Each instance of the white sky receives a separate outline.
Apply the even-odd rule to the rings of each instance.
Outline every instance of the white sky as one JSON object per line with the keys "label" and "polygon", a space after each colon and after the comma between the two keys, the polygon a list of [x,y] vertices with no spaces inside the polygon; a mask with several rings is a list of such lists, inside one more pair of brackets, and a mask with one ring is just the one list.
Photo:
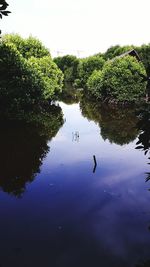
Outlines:
{"label": "white sky", "polygon": [[110,46],[118,44],[123,45],[130,44],[139,45],[150,42],[150,32],[149,28],[150,24],[150,0],[79,0],[16,0],[6,0],[10,4],[9,9],[12,13],[8,17],[4,17],[1,21],[0,27],[4,33],[18,33],[24,37],[31,35],[39,38],[50,50],[52,55],[56,56],[56,51],[61,51],[60,55],[69,53],[72,54],[76,54],[80,52],[80,56],[90,55],[99,52],[103,52]]}

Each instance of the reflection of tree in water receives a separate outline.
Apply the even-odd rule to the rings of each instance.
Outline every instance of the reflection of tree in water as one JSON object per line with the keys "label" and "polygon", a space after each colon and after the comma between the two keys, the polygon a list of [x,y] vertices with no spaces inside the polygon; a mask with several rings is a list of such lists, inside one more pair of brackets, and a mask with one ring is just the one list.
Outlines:
{"label": "reflection of tree in water", "polygon": [[0,142],[0,186],[4,192],[20,197],[25,190],[26,184],[27,182],[31,182],[35,179],[36,174],[40,172],[40,167],[44,158],[49,150],[47,143],[49,139],[50,140],[56,135],[59,129],[63,123],[63,119],[60,107],[52,106],[52,110],[50,112],[37,115],[30,113],[30,115],[26,115],[26,121],[1,121]]}
{"label": "reflection of tree in water", "polygon": [[[145,104],[145,106],[144,106],[140,109],[138,113],[139,117],[139,122],[138,120],[137,126],[140,131],[140,133],[138,137],[139,140],[138,141],[136,144],[137,145],[136,149],[142,149],[146,155],[150,153],[150,104]],[[150,173],[147,173],[146,181],[150,180]],[[150,157],[149,158],[150,160]]]}
{"label": "reflection of tree in water", "polygon": [[87,117],[90,120],[92,120],[99,124],[99,125],[101,129],[101,135],[104,140],[108,139],[111,143],[115,143],[121,145],[127,144],[134,140],[137,136],[138,132],[136,128],[137,119],[134,110],[130,108],[125,108],[123,109],[119,107],[114,107],[102,104],[86,101],[84,98],[81,102],[80,106],[83,116]]}
{"label": "reflection of tree in water", "polygon": [[74,88],[70,83],[66,83],[65,86],[65,88],[64,88],[60,97],[60,100],[67,104],[74,104],[78,103],[81,97],[82,93],[81,91]]}

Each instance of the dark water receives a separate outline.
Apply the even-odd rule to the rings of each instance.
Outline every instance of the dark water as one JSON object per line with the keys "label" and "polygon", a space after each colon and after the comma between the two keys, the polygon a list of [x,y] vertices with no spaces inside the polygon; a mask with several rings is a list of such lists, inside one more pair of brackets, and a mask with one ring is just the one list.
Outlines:
{"label": "dark water", "polygon": [[[81,104],[68,104],[60,103],[64,116],[64,123],[59,112],[54,120],[52,117],[42,120],[42,125],[21,124],[1,125],[0,138],[0,259],[0,267],[29,267],[33,266],[42,267],[89,267],[117,267],[144,266],[141,262],[147,262],[150,258],[150,201],[149,182],[145,183],[146,174],[149,170],[148,160],[143,151],[135,149],[138,140],[139,132],[136,127],[137,120],[133,110],[110,110],[107,106],[99,110],[92,104],[81,101]],[[98,166],[93,174],[94,163],[92,155],[96,156]]]}

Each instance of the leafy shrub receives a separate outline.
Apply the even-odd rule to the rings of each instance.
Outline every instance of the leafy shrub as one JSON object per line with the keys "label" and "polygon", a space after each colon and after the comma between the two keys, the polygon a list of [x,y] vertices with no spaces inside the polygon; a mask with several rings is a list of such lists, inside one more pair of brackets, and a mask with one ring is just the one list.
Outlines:
{"label": "leafy shrub", "polygon": [[94,71],[93,72],[89,78],[87,82],[87,87],[90,93],[97,98],[103,97],[103,91],[102,93],[103,87],[102,71],[101,70],[97,71],[99,70],[96,70]]}
{"label": "leafy shrub", "polygon": [[[91,56],[80,60],[80,62],[78,68],[78,78],[80,81],[80,87],[81,87],[85,88],[86,86],[87,81],[90,76],[94,70],[101,70],[105,62],[103,58],[99,56]],[[79,82],[78,80],[78,84],[79,86]]]}
{"label": "leafy shrub", "polygon": [[66,82],[75,82],[73,81],[77,78],[78,74],[77,72],[79,61],[80,60],[75,57],[77,56],[69,55],[65,55],[67,56],[59,57],[54,58],[54,61],[64,74],[64,78]]}
{"label": "leafy shrub", "polygon": [[59,70],[56,64],[52,61],[50,57],[44,56],[46,57],[39,58],[31,57],[28,61],[34,69],[36,69],[41,75],[43,81],[44,87],[44,98],[47,99],[51,98],[60,93],[63,85],[63,76],[61,70]]}
{"label": "leafy shrub", "polygon": [[[47,99],[55,99],[57,94],[61,91],[63,83],[63,75],[56,65],[49,56],[44,56],[40,58],[31,57],[29,58],[23,56],[23,53],[20,54],[21,48],[17,49],[19,45],[9,41],[5,39],[3,39],[0,44],[0,101],[4,107],[13,108],[21,108],[23,109],[29,106],[39,104]],[[17,40],[23,40],[20,36]]]}
{"label": "leafy shrub", "polygon": [[136,51],[137,51],[144,65],[148,76],[150,76],[150,44],[146,45],[142,45],[141,47],[136,47]]}
{"label": "leafy shrub", "polygon": [[48,49],[43,46],[41,42],[37,39],[31,36],[29,38],[25,39],[23,39],[20,35],[16,34],[7,34],[2,37],[2,41],[7,43],[11,43],[15,45],[17,49],[22,55],[24,57],[28,59],[29,58],[33,56],[37,58],[42,58],[40,57],[49,56],[50,58],[50,53]]}
{"label": "leafy shrub", "polygon": [[39,100],[43,98],[43,84],[42,77],[41,73],[36,71],[28,61],[21,55],[17,49],[14,44],[9,44],[1,43],[0,46],[0,77],[1,75],[0,84],[0,98],[3,104],[8,107],[11,105],[13,106],[28,105]]}
{"label": "leafy shrub", "polygon": [[103,70],[101,72],[99,71],[95,71],[88,80],[87,85],[89,91],[98,98],[107,98],[105,97],[117,99],[119,101],[135,101],[139,99],[140,97],[144,96],[146,88],[146,84],[142,82],[143,80],[143,75],[145,75],[145,70],[143,65],[134,58],[130,56],[125,56],[127,57],[120,58],[116,58],[116,59],[112,61],[108,61],[104,66]]}

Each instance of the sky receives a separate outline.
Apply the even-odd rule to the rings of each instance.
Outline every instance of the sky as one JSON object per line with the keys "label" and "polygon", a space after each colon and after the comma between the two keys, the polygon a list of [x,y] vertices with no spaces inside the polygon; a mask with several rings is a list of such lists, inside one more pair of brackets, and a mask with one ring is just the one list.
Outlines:
{"label": "sky", "polygon": [[12,13],[8,17],[4,17],[1,21],[0,27],[3,33],[18,33],[25,38],[31,35],[41,40],[46,47],[50,49],[52,56],[68,54],[73,54],[82,57],[105,51],[111,46],[116,44],[125,45],[131,44],[136,45],[146,44],[150,42],[149,25],[150,27],[150,0],[86,0],[24,0],[6,0],[9,5],[9,9]]}

